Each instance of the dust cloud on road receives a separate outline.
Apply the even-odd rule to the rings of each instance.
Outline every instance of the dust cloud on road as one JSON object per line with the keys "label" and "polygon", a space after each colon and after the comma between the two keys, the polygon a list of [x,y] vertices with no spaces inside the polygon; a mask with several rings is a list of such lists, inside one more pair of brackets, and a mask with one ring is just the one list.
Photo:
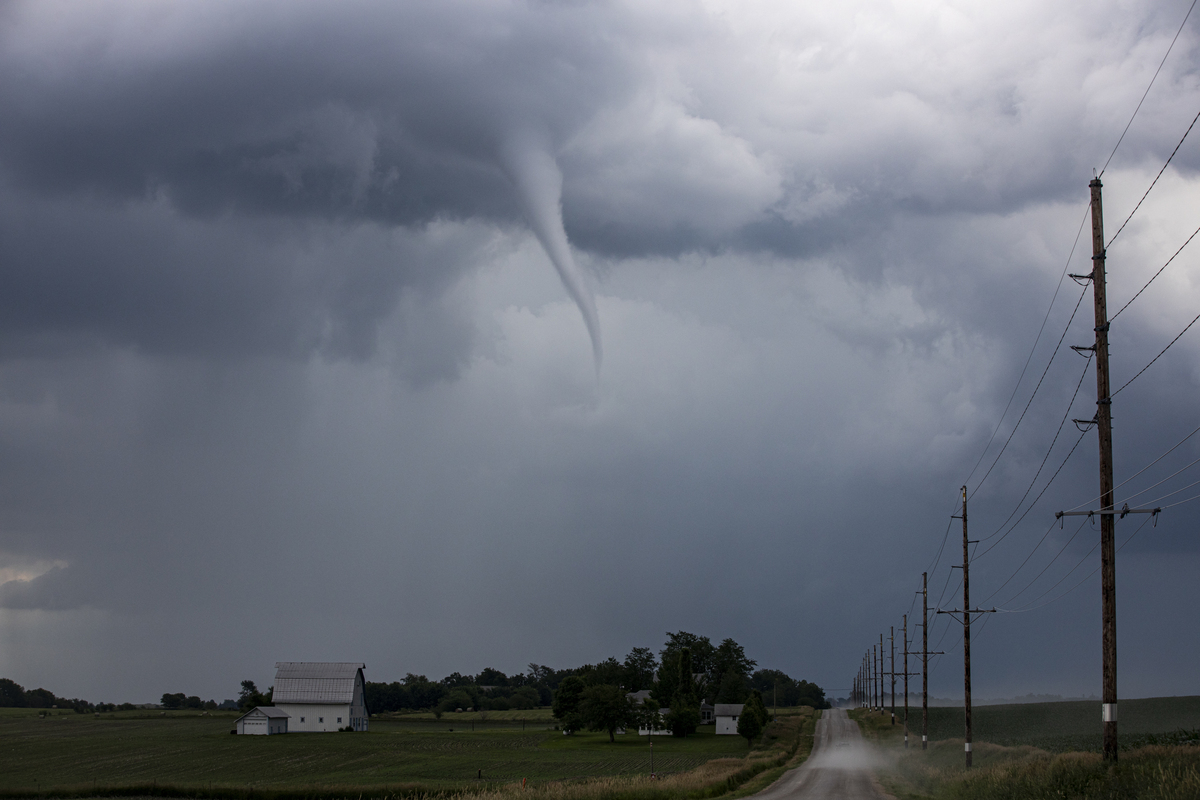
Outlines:
{"label": "dust cloud on road", "polygon": [[787,773],[776,783],[754,796],[754,800],[822,800],[835,798],[839,800],[882,800],[887,797],[876,785],[873,778],[874,770],[885,767],[885,760],[875,747],[864,740],[856,723],[850,720],[843,709],[825,710],[816,727],[812,754],[803,765]]}

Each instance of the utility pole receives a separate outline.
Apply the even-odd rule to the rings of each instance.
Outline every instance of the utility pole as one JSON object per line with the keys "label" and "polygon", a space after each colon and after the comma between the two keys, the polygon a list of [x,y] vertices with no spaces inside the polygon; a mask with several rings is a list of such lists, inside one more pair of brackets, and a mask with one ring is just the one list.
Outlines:
{"label": "utility pole", "polygon": [[1115,544],[1114,487],[1112,455],[1111,398],[1109,391],[1109,376],[1108,323],[1106,304],[1106,250],[1104,241],[1101,182],[1098,177],[1090,181],[1093,254],[1092,280],[1094,297],[1097,394],[1097,425],[1099,442],[1100,508],[1111,513],[1101,515],[1102,633],[1102,688],[1103,754],[1106,761],[1116,762],[1118,757],[1116,604],[1115,599]]}
{"label": "utility pole", "polygon": [[871,709],[879,709],[883,702],[880,695],[880,690],[882,682],[880,679],[880,652],[873,643],[871,646],[871,690],[875,692],[875,703],[871,703]]}
{"label": "utility pole", "polygon": [[922,749],[926,751],[928,744],[928,656],[932,654],[943,654],[944,651],[928,652],[928,628],[927,571],[923,576],[923,588],[921,593],[923,597],[922,634],[922,648],[921,652],[922,660]]}
{"label": "utility pole", "polygon": [[909,676],[908,663],[907,613],[903,617],[903,641],[904,645],[903,656],[904,684],[904,715],[903,719],[904,729],[904,743],[906,750],[909,745],[909,727],[908,723],[909,701],[908,680]]}
{"label": "utility pole", "polygon": [[965,485],[961,488],[962,500],[963,548],[963,562],[961,568],[963,572],[963,609],[944,611],[939,609],[937,613],[962,613],[964,666],[964,709],[965,739],[964,743],[965,765],[969,769],[972,765],[972,708],[971,685],[970,636],[970,614],[975,613],[992,613],[996,610],[971,609],[969,602],[969,544],[973,543],[968,537],[967,490]]}
{"label": "utility pole", "polygon": [[895,689],[896,682],[895,661],[894,624],[891,628],[891,633],[889,637],[890,649],[890,666],[891,688],[891,724],[895,726],[896,718]]}
{"label": "utility pole", "polygon": [[883,678],[884,672],[882,668],[883,645],[884,637],[881,632],[878,653],[879,655],[878,662],[879,695],[880,699],[879,708],[881,716],[885,713],[884,682]]}

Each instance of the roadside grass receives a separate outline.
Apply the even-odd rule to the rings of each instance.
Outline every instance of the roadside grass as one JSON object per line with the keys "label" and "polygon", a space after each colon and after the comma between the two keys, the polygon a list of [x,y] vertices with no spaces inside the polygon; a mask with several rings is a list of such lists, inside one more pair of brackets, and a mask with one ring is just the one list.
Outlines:
{"label": "roadside grass", "polygon": [[785,715],[769,729],[761,744],[750,750],[742,737],[715,736],[710,726],[685,739],[654,737],[654,765],[663,780],[649,781],[649,739],[629,733],[610,745],[606,733],[568,735],[546,730],[412,730],[405,721],[373,717],[371,733],[242,737],[229,735],[236,713],[159,712],[135,711],[83,716],[72,712],[46,717],[24,714],[0,715],[0,797],[135,796],[245,798],[495,795],[545,793],[547,797],[620,797],[629,800],[719,796],[787,763],[799,752],[806,725],[810,747],[814,714],[810,713]]}
{"label": "roadside grass", "polygon": [[885,786],[899,800],[1155,800],[1192,800],[1200,796],[1200,748],[1181,746],[1151,746],[1123,752],[1117,765],[1107,765],[1099,753],[1051,753],[1028,746],[1010,747],[982,743],[973,750],[975,766],[969,771],[964,768],[961,742],[944,741],[931,744],[928,752],[917,750],[900,759],[895,770],[880,776]]}
{"label": "roadside grass", "polygon": [[910,747],[906,752],[900,747],[902,725],[890,726],[890,716],[858,709],[851,712],[867,739],[879,745],[887,756],[895,757],[894,768],[882,771],[879,779],[899,799],[974,800],[1056,799],[1117,800],[1136,798],[1200,798],[1200,747],[1190,746],[1200,742],[1200,697],[1130,699],[1121,703],[1121,755],[1117,765],[1106,764],[1099,753],[1100,745],[1098,703],[1091,701],[983,706],[973,709],[973,767],[969,772],[963,765],[962,708],[930,708],[929,751],[920,750],[920,712],[910,715]]}

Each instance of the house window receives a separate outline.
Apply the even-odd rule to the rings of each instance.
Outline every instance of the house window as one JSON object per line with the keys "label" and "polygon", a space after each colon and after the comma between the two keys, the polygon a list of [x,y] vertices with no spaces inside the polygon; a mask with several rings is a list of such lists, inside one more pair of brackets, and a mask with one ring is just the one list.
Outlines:
{"label": "house window", "polygon": [[305,717],[303,716],[300,717],[300,722],[303,723],[305,722]]}
{"label": "house window", "polygon": [[319,717],[319,723],[323,724],[324,720],[324,718],[323,717]]}
{"label": "house window", "polygon": [[338,717],[337,719],[337,723],[340,724],[342,723],[342,717]]}

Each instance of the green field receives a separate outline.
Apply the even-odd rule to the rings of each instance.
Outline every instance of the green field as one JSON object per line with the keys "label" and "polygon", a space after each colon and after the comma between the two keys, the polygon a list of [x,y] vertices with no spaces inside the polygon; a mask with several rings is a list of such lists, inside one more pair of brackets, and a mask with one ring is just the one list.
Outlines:
{"label": "green field", "polygon": [[[973,770],[963,768],[963,708],[930,708],[930,746],[927,752],[916,746],[900,751],[900,725],[890,726],[888,717],[856,710],[852,713],[867,737],[881,743],[896,759],[880,777],[891,793],[902,800],[933,797],[937,800],[1057,800],[1110,800],[1130,798],[1200,798],[1200,746],[1200,696],[1127,700],[1120,702],[1120,744],[1123,752],[1117,768],[1105,763],[1100,756],[1100,708],[1096,701],[981,706],[973,709]],[[910,743],[920,745],[920,708],[910,712]]]}
{"label": "green field", "polygon": [[[328,786],[359,787],[414,785],[449,788],[477,780],[481,770],[484,782],[542,781],[649,773],[649,739],[629,733],[610,745],[607,734],[581,733],[568,737],[547,728],[545,715],[521,729],[521,720],[510,713],[482,720],[464,715],[446,715],[440,720],[419,717],[371,718],[371,733],[293,734],[267,737],[230,735],[236,712],[117,712],[90,716],[57,711],[44,718],[31,709],[7,709],[0,716],[0,791],[45,791],[53,788],[152,785],[294,789]],[[747,743],[738,736],[714,736],[712,727],[702,727],[700,733],[686,738],[654,737],[654,766],[658,773],[683,772],[715,758],[746,755]]]}
{"label": "green field", "polygon": [[[1100,704],[1096,701],[1061,702],[984,706],[973,707],[973,740],[1007,746],[1028,745],[1053,752],[1079,751],[1099,752],[1101,748]],[[1122,749],[1130,749],[1153,743],[1164,743],[1164,735],[1180,731],[1195,731],[1200,728],[1200,696],[1122,700],[1119,706],[1119,730]],[[949,707],[929,708],[929,735],[931,741],[963,738],[963,709]],[[910,708],[910,728],[919,738],[921,716],[918,708],[913,712]],[[1189,737],[1168,737],[1171,742]]]}

